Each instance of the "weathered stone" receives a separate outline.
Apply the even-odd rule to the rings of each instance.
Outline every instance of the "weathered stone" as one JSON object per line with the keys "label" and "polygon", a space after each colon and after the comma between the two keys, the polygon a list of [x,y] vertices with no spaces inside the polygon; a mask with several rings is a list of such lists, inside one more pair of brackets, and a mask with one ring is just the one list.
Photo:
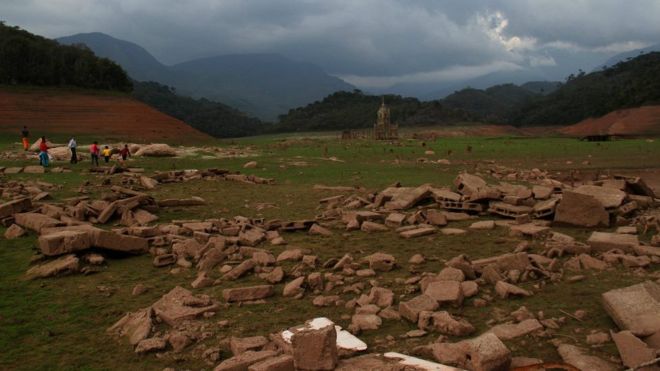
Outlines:
{"label": "weathered stone", "polygon": [[364,232],[368,233],[383,232],[389,231],[389,228],[385,225],[369,221],[363,221],[361,225],[360,229]]}
{"label": "weathered stone", "polygon": [[370,268],[376,271],[381,271],[386,272],[391,270],[395,267],[396,263],[396,259],[392,255],[379,252],[380,253],[375,253],[364,258],[363,260],[369,263]]}
{"label": "weathered stone", "polygon": [[468,298],[474,296],[478,293],[479,289],[479,288],[478,284],[474,281],[464,281],[460,283],[461,289],[462,292],[464,297]]}
{"label": "weathered stone", "polygon": [[399,307],[399,312],[401,316],[407,319],[411,322],[416,323],[418,322],[418,317],[420,312],[425,311],[433,311],[439,307],[438,301],[426,295],[420,295],[410,300],[400,302]]}
{"label": "weathered stone", "polygon": [[484,221],[480,221],[472,223],[469,227],[469,229],[478,230],[491,230],[495,228],[495,222],[491,220],[488,220]]}
{"label": "weathered stone", "polygon": [[252,301],[266,298],[273,295],[273,285],[258,285],[256,286],[242,287],[236,288],[226,289],[222,291],[223,298],[228,302]]}
{"label": "weathered stone", "polygon": [[402,238],[406,238],[406,239],[424,236],[433,234],[437,232],[437,229],[434,228],[429,226],[423,226],[425,227],[415,228],[400,232],[399,234]]}
{"label": "weathered stone", "polygon": [[148,338],[153,329],[153,310],[149,307],[132,313],[128,313],[107,330],[107,332],[120,336],[124,336],[128,338],[130,344],[135,345],[141,341]]}
{"label": "weathered stone", "polygon": [[41,252],[47,256],[56,256],[88,249],[91,245],[91,238],[88,232],[81,231],[65,230],[67,231],[62,231],[40,236],[38,240],[38,245]]}
{"label": "weathered stone", "polygon": [[597,200],[606,208],[615,208],[621,205],[626,196],[626,193],[620,190],[608,187],[604,187],[589,185],[581,185],[573,190],[573,192],[594,197]]}
{"label": "weathered stone", "polygon": [[352,316],[351,324],[351,328],[358,331],[369,330],[377,330],[381,326],[382,322],[381,318],[374,314],[357,314]]}
{"label": "weathered stone", "polygon": [[603,270],[607,268],[607,263],[599,259],[598,259],[586,254],[579,254],[578,258],[582,267],[586,269]]}
{"label": "weathered stone", "polygon": [[464,274],[467,279],[476,279],[475,271],[470,261],[466,255],[462,254],[449,260],[445,265],[449,267],[454,267],[452,268],[460,269]]}
{"label": "weathered stone", "polygon": [[455,317],[445,311],[433,312],[427,311],[423,311],[419,313],[418,326],[419,328],[427,331],[436,331],[446,335],[459,336],[466,336],[474,332],[475,330],[474,326],[464,319]]}
{"label": "weathered stone", "polygon": [[200,272],[195,280],[191,283],[191,287],[196,288],[202,288],[212,286],[214,282],[214,280],[208,277],[208,275],[204,272]]}
{"label": "weathered stone", "polygon": [[255,246],[262,242],[266,240],[265,233],[257,229],[251,229],[244,231],[240,232],[238,237],[240,245],[249,246]]}
{"label": "weathered stone", "polygon": [[190,291],[179,286],[177,286],[152,305],[155,313],[161,320],[174,327],[183,321],[192,319],[204,313],[217,310],[220,306],[207,298],[202,298],[194,296]]}
{"label": "weathered stone", "polygon": [[301,276],[286,284],[284,288],[283,289],[283,294],[281,294],[285,297],[293,297],[303,293],[304,292],[304,288],[302,286],[305,280],[305,276]]}
{"label": "weathered stone", "polygon": [[424,291],[424,295],[428,296],[435,300],[440,304],[450,304],[456,306],[461,306],[463,299],[463,294],[461,289],[460,282],[454,281],[436,281],[428,284]]}
{"label": "weathered stone", "polygon": [[278,266],[279,267],[276,267],[270,272],[262,275],[261,277],[268,282],[272,284],[274,284],[278,283],[282,281],[284,277],[284,272],[283,268]]}
{"label": "weathered stone", "polygon": [[172,331],[167,338],[168,343],[170,344],[174,352],[180,352],[182,351],[191,344],[192,344],[193,340],[186,332],[176,331]]}
{"label": "weathered stone", "polygon": [[26,276],[28,279],[43,278],[65,273],[77,272],[79,268],[79,260],[74,254],[69,254],[58,258],[32,267],[26,272]]}
{"label": "weathered stone", "polygon": [[[649,347],[641,340],[634,335],[629,331],[620,331],[622,332],[610,334],[618,350],[624,365],[629,368],[637,369],[639,365],[650,361],[656,358],[656,350]],[[640,368],[640,370],[650,371],[653,370],[655,371],[660,370],[660,366],[655,366]]]}
{"label": "weathered stone", "polygon": [[9,240],[19,238],[26,234],[26,230],[16,224],[12,224],[4,233],[4,237]]}
{"label": "weathered stone", "polygon": [[611,340],[610,335],[604,332],[598,332],[587,335],[586,339],[586,343],[590,345],[599,345],[610,342]]}
{"label": "weathered stone", "polygon": [[294,333],[291,339],[295,369],[306,370],[334,370],[338,362],[338,356],[336,343],[337,341],[337,334],[334,325],[329,325],[320,329],[304,328]]}
{"label": "weathered stone", "polygon": [[153,338],[145,339],[141,341],[136,345],[135,349],[135,353],[139,354],[143,354],[159,350],[163,350],[167,347],[167,343],[165,339],[158,337]]}
{"label": "weathered stone", "polygon": [[452,344],[448,343],[436,343],[432,345],[433,356],[440,362],[449,364],[469,370],[482,371],[504,371],[508,370],[511,363],[511,354],[507,347],[492,333],[485,333],[478,337]]}
{"label": "weathered stone", "polygon": [[406,214],[400,213],[392,213],[388,215],[388,216],[385,220],[385,225],[392,228],[397,228],[401,226],[405,220],[406,218]]}
{"label": "weathered stone", "polygon": [[591,370],[606,371],[615,371],[617,368],[612,364],[597,357],[584,354],[583,350],[573,345],[567,344],[560,344],[557,349],[558,353],[562,357],[563,361],[583,371]]}
{"label": "weathered stone", "polygon": [[369,302],[374,304],[381,308],[389,307],[393,304],[394,298],[394,293],[390,290],[385,288],[379,287],[373,287],[369,294]]}
{"label": "weathered stone", "polygon": [[288,261],[297,261],[301,260],[304,254],[303,253],[301,249],[288,249],[279,254],[276,260],[279,264],[279,262]]}
{"label": "weathered stone", "polygon": [[465,230],[457,228],[443,228],[439,231],[444,235],[462,235],[468,233]]}
{"label": "weathered stone", "polygon": [[632,252],[635,246],[639,245],[639,241],[636,235],[621,234],[602,232],[593,232],[587,241],[587,245],[591,246],[593,252],[605,252],[612,249],[619,249],[628,252]]}
{"label": "weathered stone", "polygon": [[158,185],[158,181],[152,178],[144,176],[140,176],[139,178],[140,182],[141,185],[147,189],[153,189]]}
{"label": "weathered stone", "polygon": [[279,356],[273,357],[254,364],[249,367],[247,371],[295,371],[293,357],[287,354],[284,354]]}
{"label": "weathered stone", "polygon": [[14,200],[1,204],[0,205],[0,220],[11,216],[15,214],[24,212],[32,208],[32,202],[30,198],[21,198]]}
{"label": "weathered stone", "polygon": [[501,340],[509,340],[532,333],[538,331],[543,330],[543,325],[536,319],[528,319],[516,324],[502,324],[492,327],[489,331],[493,333]]}
{"label": "weathered stone", "polygon": [[230,342],[230,348],[234,356],[239,355],[247,351],[256,351],[261,350],[267,343],[268,345],[268,340],[263,336],[255,336],[253,337],[244,337],[246,338],[231,337]]}
{"label": "weathered stone", "polygon": [[215,267],[226,259],[226,255],[220,247],[213,247],[208,249],[199,260],[197,264],[197,268],[199,271],[210,272]]}
{"label": "weathered stone", "polygon": [[172,254],[162,254],[164,255],[159,255],[154,257],[153,262],[152,262],[155,267],[162,267],[170,265],[175,264],[177,260],[176,255]]}
{"label": "weathered stone", "polygon": [[40,233],[43,228],[55,227],[63,224],[59,220],[52,218],[42,214],[34,213],[19,213],[15,214],[14,213],[15,223],[24,228]]}
{"label": "weathered stone", "polygon": [[510,295],[517,296],[530,296],[531,294],[530,292],[514,285],[507,283],[503,281],[498,281],[495,286],[495,290],[500,297],[504,299],[508,298]]}
{"label": "weathered stone", "polygon": [[230,280],[235,280],[239,278],[245,274],[253,270],[256,266],[256,262],[251,259],[247,259],[242,262],[236,266],[230,271],[224,275],[223,274],[223,279]]}
{"label": "weathered stone", "polygon": [[629,330],[636,336],[648,336],[660,331],[660,285],[651,281],[647,281],[642,283],[618,289],[611,290],[602,294],[603,304],[605,310],[621,330]]}
{"label": "weathered stone", "polygon": [[415,254],[409,259],[408,263],[410,264],[417,265],[425,263],[426,259],[425,258],[422,254]]}
{"label": "weathered stone", "polygon": [[96,247],[114,251],[136,254],[144,253],[148,251],[148,240],[144,238],[119,234],[109,231],[99,230],[92,234],[93,238],[92,245]]}
{"label": "weathered stone", "polygon": [[554,222],[576,226],[586,227],[609,226],[609,215],[602,203],[592,196],[569,191],[563,191],[562,199],[557,207],[555,213]]}
{"label": "weathered stone", "polygon": [[310,228],[308,233],[312,235],[331,236],[332,236],[333,233],[328,229],[321,226],[315,223]]}
{"label": "weathered stone", "polygon": [[442,281],[454,281],[461,282],[465,280],[465,275],[462,270],[456,268],[450,267],[446,267],[441,270],[436,276],[437,280]]}
{"label": "weathered stone", "polygon": [[247,351],[225,360],[217,366],[215,367],[214,371],[247,371],[250,366],[275,356],[279,353],[271,350],[265,350],[263,351]]}

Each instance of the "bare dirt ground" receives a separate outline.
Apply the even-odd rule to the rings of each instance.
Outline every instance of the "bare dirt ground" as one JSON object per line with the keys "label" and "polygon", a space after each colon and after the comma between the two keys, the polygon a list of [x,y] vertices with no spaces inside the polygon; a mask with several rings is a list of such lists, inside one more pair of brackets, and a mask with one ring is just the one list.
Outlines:
{"label": "bare dirt ground", "polygon": [[645,106],[631,109],[618,110],[598,118],[590,118],[573,125],[560,129],[559,132],[567,135],[574,136],[601,135],[619,135],[626,136],[647,135],[660,134],[660,106]]}
{"label": "bare dirt ground", "polygon": [[61,133],[77,135],[92,135],[110,137],[134,138],[135,142],[165,141],[173,143],[190,143],[211,138],[207,135],[198,131],[181,121],[166,115],[142,103],[125,96],[106,95],[44,90],[12,91],[0,90],[0,132],[18,133],[25,124],[33,134]]}

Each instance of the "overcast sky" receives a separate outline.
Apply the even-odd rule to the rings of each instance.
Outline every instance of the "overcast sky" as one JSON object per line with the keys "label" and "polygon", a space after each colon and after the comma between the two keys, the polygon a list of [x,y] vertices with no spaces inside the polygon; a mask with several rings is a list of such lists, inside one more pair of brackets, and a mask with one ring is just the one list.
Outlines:
{"label": "overcast sky", "polygon": [[297,60],[312,62],[358,86],[379,87],[402,83],[430,82],[475,77],[493,72],[545,68],[555,74],[564,76],[577,68],[589,68],[616,53],[640,48],[660,42],[660,0],[314,0],[0,0],[0,20],[52,38],[84,32],[100,32],[141,45],[164,63],[171,64],[195,58],[220,54],[276,52]]}

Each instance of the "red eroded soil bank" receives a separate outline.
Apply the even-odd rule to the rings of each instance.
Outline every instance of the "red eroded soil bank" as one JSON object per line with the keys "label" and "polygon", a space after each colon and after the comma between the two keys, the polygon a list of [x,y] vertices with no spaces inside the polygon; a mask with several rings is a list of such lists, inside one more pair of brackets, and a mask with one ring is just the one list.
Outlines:
{"label": "red eroded soil bank", "polygon": [[660,105],[653,106],[644,106],[635,108],[613,111],[602,117],[586,119],[576,124],[558,130],[564,134],[574,136],[605,135],[619,135],[626,136],[649,135],[660,135]]}
{"label": "red eroded soil bank", "polygon": [[83,135],[96,135],[121,139],[127,139],[133,142],[145,142],[192,143],[199,141],[208,141],[211,137],[193,128],[181,121],[156,110],[127,96],[79,92],[54,89],[27,89],[23,91],[15,91],[11,88],[7,89],[0,87],[0,132],[18,134],[23,125],[27,125],[33,136],[44,134]]}

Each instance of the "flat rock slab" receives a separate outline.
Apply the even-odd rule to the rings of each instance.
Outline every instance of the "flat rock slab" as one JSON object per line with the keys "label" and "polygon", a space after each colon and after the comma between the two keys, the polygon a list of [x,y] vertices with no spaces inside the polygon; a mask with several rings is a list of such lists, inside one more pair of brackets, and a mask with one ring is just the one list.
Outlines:
{"label": "flat rock slab", "polygon": [[536,319],[528,319],[516,324],[501,324],[493,327],[488,331],[493,333],[501,340],[509,340],[526,335],[532,333],[536,331],[543,330],[543,325]]}
{"label": "flat rock slab", "polygon": [[583,185],[573,189],[573,192],[591,196],[595,198],[606,208],[615,208],[621,205],[626,196],[626,193],[620,190],[608,187],[604,187],[591,185]]}
{"label": "flat rock slab", "polygon": [[89,233],[84,231],[65,230],[58,232],[40,236],[38,240],[38,246],[42,253],[47,256],[56,256],[88,249],[91,245],[91,237]]}
{"label": "flat rock slab", "polygon": [[558,346],[557,350],[564,362],[565,362],[581,370],[614,371],[618,369],[612,364],[600,358],[586,354],[582,349],[570,344],[562,344]]}
{"label": "flat rock slab", "polygon": [[219,306],[217,303],[213,303],[210,299],[197,297],[193,295],[190,291],[179,286],[177,286],[151,306],[158,317],[171,326],[175,326],[185,320],[192,319],[206,312],[218,310]]}
{"label": "flat rock slab", "polygon": [[434,228],[430,227],[420,227],[422,228],[417,228],[404,231],[399,234],[402,237],[407,239],[429,235],[436,233],[438,231]]}
{"label": "flat rock slab", "polygon": [[[641,340],[634,335],[629,331],[620,331],[622,332],[610,334],[618,350],[624,365],[630,368],[635,368],[644,363],[651,361],[656,358],[655,354],[655,350],[651,348]],[[660,370],[660,366],[652,366],[647,368],[642,368],[639,370],[650,371],[655,371]]]}
{"label": "flat rock slab", "polygon": [[556,209],[555,213],[554,222],[561,224],[565,224],[575,226],[586,227],[609,226],[609,215],[602,203],[593,196],[569,191],[564,191],[560,202]]}
{"label": "flat rock slab", "polygon": [[6,218],[11,216],[14,214],[23,212],[32,208],[32,202],[30,198],[22,198],[0,204],[0,219]]}
{"label": "flat rock slab", "polygon": [[620,249],[626,252],[633,252],[635,247],[639,245],[639,241],[636,235],[601,232],[593,232],[587,241],[587,245],[591,246],[593,252],[605,252],[612,249]]}
{"label": "flat rock slab", "polygon": [[611,290],[602,294],[603,305],[605,310],[621,330],[629,330],[636,336],[649,336],[660,331],[660,285],[651,281],[647,281],[639,284],[623,288]]}
{"label": "flat rock slab", "polygon": [[292,338],[296,332],[306,328],[317,329],[323,328],[331,324],[335,326],[336,335],[336,343],[337,349],[341,352],[350,352],[363,351],[367,349],[367,344],[362,341],[349,332],[342,329],[342,327],[334,324],[330,319],[323,317],[318,317],[306,322],[305,324],[291,328],[280,333],[282,340],[287,344],[291,344]]}
{"label": "flat rock slab", "polygon": [[59,258],[30,268],[26,273],[27,279],[43,278],[53,276],[58,274],[74,272],[78,271],[79,267],[79,260],[75,255],[71,254],[60,257]]}
{"label": "flat rock slab", "polygon": [[528,223],[524,224],[516,225],[511,225],[509,229],[513,232],[516,232],[527,236],[536,237],[546,233],[550,231],[550,228],[546,226],[539,226],[532,223]]}
{"label": "flat rock slab", "polygon": [[227,289],[223,290],[222,294],[224,299],[228,302],[233,302],[250,301],[262,299],[272,296],[274,292],[272,285],[259,285],[257,286],[243,287]]}
{"label": "flat rock slab", "polygon": [[50,227],[54,227],[59,226],[63,224],[61,221],[42,214],[36,213],[18,213],[14,215],[15,223],[22,227],[38,232],[41,232],[41,229]]}

